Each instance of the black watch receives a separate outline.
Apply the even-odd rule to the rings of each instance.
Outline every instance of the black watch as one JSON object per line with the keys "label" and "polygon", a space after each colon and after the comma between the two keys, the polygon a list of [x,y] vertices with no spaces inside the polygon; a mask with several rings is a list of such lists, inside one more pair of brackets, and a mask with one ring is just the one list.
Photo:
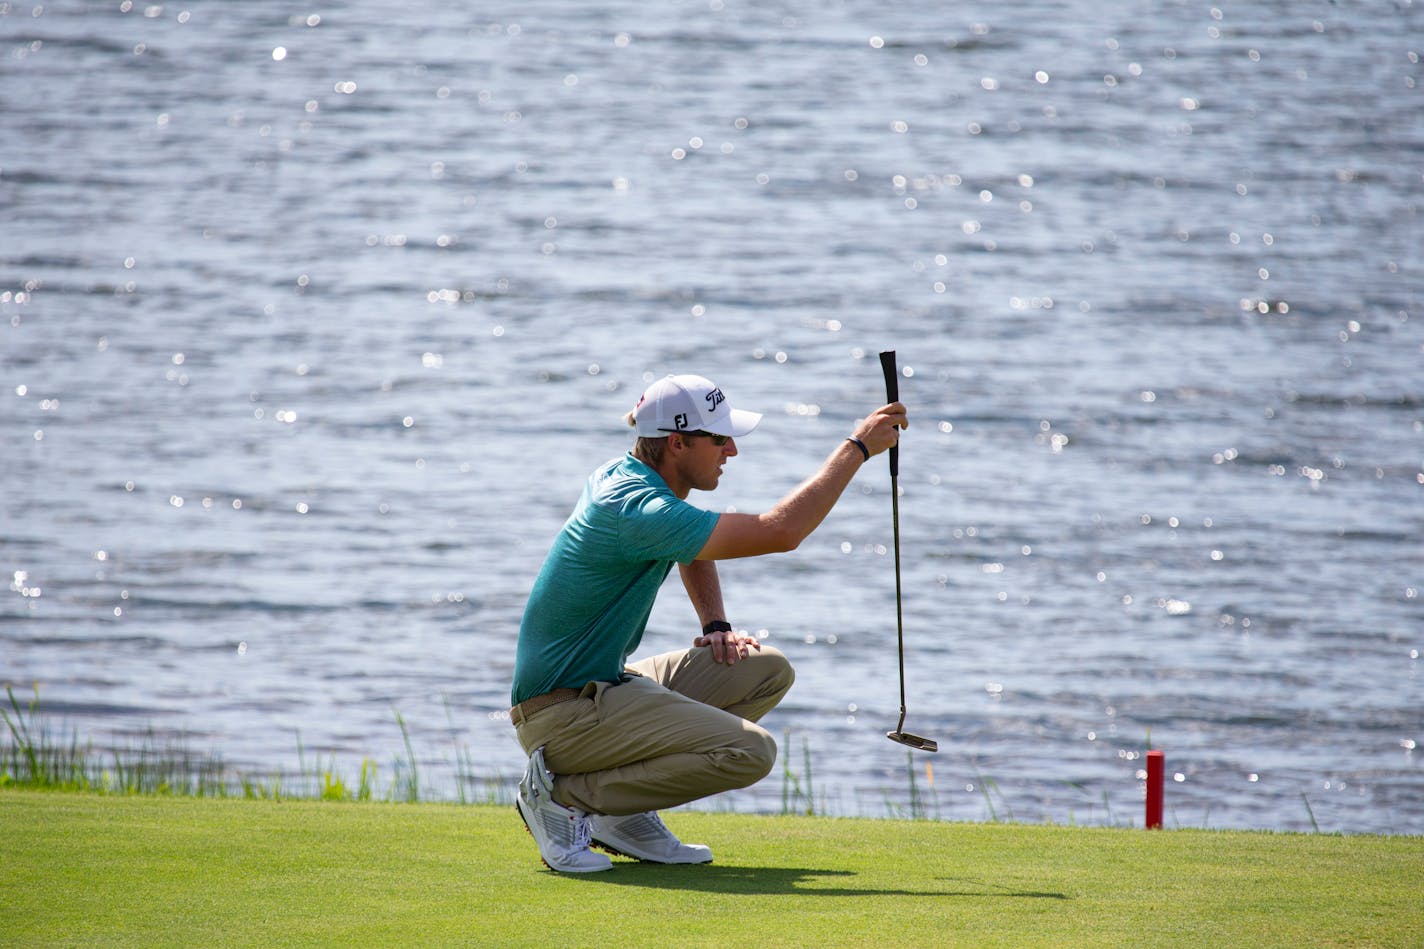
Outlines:
{"label": "black watch", "polygon": [[732,631],[733,627],[730,623],[723,619],[717,619],[705,624],[702,629],[702,633],[705,637],[715,632],[728,631]]}

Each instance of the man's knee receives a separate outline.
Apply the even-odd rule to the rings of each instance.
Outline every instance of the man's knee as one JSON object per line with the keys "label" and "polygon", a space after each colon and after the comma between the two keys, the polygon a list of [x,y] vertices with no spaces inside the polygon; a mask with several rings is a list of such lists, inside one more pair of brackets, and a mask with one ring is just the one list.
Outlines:
{"label": "man's knee", "polygon": [[767,668],[767,681],[782,694],[786,693],[795,682],[795,671],[788,658],[781,651],[773,649],[765,649],[761,657]]}
{"label": "man's knee", "polygon": [[748,682],[749,687],[735,704],[728,707],[729,711],[751,721],[757,721],[780,702],[791,688],[795,680],[795,673],[791,664],[784,654],[768,647],[748,660],[750,674],[754,676],[754,685]]}
{"label": "man's knee", "polygon": [[769,774],[774,766],[777,756],[777,745],[771,734],[758,726],[748,723],[742,731],[727,760],[727,770],[734,775],[738,782],[735,787],[746,787],[756,783]]}

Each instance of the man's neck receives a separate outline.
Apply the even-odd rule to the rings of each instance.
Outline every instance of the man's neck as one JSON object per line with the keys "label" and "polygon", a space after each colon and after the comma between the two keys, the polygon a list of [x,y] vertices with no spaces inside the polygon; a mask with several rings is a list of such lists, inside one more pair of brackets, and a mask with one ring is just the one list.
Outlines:
{"label": "man's neck", "polygon": [[690,493],[691,487],[680,478],[673,467],[665,462],[663,466],[653,468],[662,478],[672,492],[681,500],[686,500]]}

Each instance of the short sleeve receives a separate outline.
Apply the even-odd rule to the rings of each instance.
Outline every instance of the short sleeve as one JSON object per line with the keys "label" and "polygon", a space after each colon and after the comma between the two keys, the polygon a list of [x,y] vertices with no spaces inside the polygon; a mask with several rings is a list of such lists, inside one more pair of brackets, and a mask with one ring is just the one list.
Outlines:
{"label": "short sleeve", "polygon": [[704,510],[664,492],[648,492],[635,499],[630,499],[620,523],[620,545],[629,559],[693,562],[710,537],[720,516],[717,512]]}

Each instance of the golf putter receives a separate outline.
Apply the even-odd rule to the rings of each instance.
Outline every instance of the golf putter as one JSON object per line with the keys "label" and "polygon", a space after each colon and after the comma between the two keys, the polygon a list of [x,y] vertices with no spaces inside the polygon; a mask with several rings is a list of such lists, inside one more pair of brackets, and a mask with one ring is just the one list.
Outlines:
{"label": "golf putter", "polygon": [[[905,732],[903,728],[906,716],[904,645],[903,631],[898,503],[898,443],[888,450],[891,477],[895,572],[897,635],[899,662],[900,700],[900,715],[896,729],[885,734],[887,738],[908,747],[928,752],[937,752],[938,746],[935,740]],[[898,402],[898,374],[895,350],[880,352],[880,358],[886,386],[887,402]]]}

